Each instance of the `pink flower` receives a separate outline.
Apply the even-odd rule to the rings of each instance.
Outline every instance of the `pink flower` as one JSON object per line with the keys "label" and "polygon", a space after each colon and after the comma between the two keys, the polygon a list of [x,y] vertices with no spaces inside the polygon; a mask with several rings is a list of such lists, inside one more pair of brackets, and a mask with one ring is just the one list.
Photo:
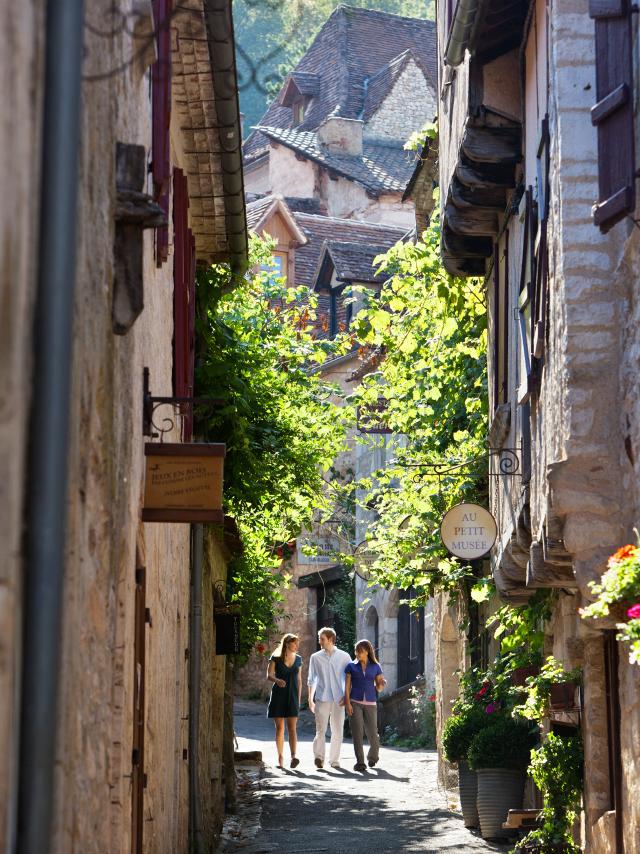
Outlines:
{"label": "pink flower", "polygon": [[640,619],[640,603],[637,603],[627,610],[627,616],[631,619]]}
{"label": "pink flower", "polygon": [[496,702],[497,703],[491,703],[486,707],[485,712],[485,713],[490,714],[500,710],[500,704]]}

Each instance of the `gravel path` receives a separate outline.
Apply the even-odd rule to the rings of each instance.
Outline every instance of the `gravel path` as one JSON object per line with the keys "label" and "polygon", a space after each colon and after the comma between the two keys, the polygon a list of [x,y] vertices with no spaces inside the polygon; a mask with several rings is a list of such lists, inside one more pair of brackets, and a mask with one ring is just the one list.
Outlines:
{"label": "gravel path", "polygon": [[299,727],[301,763],[295,771],[288,769],[281,771],[275,767],[276,757],[272,723],[266,719],[264,705],[240,701],[236,707],[235,727],[240,751],[261,750],[266,768],[261,778],[254,772],[253,787],[245,775],[243,813],[254,815],[248,821],[254,828],[248,836],[235,832],[236,840],[226,844],[224,851],[241,851],[247,854],[316,854],[327,852],[334,854],[390,854],[394,852],[507,852],[510,846],[488,843],[464,827],[460,815],[453,811],[437,784],[437,758],[435,752],[426,750],[406,751],[382,747],[380,765],[363,775],[352,771],[355,760],[350,740],[343,743],[340,769],[315,769],[311,746],[314,730],[312,717],[307,713],[302,716]]}

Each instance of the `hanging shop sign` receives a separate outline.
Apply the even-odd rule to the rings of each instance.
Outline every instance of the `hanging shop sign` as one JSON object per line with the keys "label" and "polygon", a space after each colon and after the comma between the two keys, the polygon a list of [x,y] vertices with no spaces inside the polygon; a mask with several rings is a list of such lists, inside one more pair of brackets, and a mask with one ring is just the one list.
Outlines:
{"label": "hanging shop sign", "polygon": [[233,606],[216,606],[214,610],[215,632],[216,655],[223,655],[238,654],[240,651],[240,625],[241,619],[240,615]]}
{"label": "hanging shop sign", "polygon": [[220,443],[146,443],[145,447],[146,469],[144,503],[141,520],[152,522],[225,522],[222,506],[223,466],[226,446]]}
{"label": "hanging shop sign", "polygon": [[497,527],[495,519],[489,511],[477,504],[461,503],[451,508],[443,517],[440,528],[442,541],[452,555],[465,560],[473,560],[484,556],[490,551],[494,544],[497,536]]}

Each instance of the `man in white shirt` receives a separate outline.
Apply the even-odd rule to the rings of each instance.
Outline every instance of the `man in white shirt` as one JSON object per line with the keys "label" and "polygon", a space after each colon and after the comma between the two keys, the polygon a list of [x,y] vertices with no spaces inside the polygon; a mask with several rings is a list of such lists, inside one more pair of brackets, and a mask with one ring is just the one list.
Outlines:
{"label": "man in white shirt", "polygon": [[332,768],[339,768],[340,753],[343,737],[343,730],[345,714],[345,668],[351,661],[349,654],[335,647],[336,633],[332,628],[326,627],[319,630],[318,637],[321,650],[310,656],[308,679],[308,699],[310,711],[316,716],[316,736],[313,743],[313,748],[316,767],[323,768],[325,756],[325,737],[328,723],[330,725],[331,735],[329,760]]}

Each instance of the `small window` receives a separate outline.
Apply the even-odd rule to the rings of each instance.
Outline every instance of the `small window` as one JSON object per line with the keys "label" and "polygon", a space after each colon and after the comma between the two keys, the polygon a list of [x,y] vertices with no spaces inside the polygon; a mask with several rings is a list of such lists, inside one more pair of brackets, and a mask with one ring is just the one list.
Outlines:
{"label": "small window", "polygon": [[308,100],[304,98],[300,98],[292,104],[293,118],[293,126],[295,127],[300,125],[304,121]]}
{"label": "small window", "polygon": [[274,252],[272,258],[272,264],[264,264],[260,266],[260,270],[269,274],[269,278],[273,280],[282,278],[286,278],[288,270],[287,257],[287,253],[283,252]]}

